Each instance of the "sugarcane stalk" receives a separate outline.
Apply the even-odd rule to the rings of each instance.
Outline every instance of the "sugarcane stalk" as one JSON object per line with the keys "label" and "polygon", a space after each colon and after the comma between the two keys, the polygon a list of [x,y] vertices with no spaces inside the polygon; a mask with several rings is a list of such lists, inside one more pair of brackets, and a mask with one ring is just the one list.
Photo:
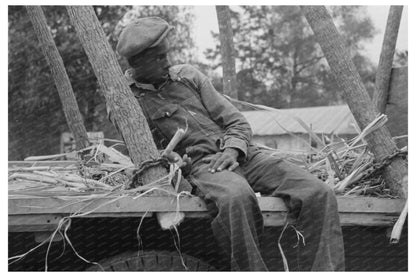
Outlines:
{"label": "sugarcane stalk", "polygon": [[15,173],[10,176],[9,175],[9,180],[14,179],[21,179],[33,181],[36,181],[44,183],[57,184],[57,180],[53,178],[45,176],[41,176],[36,174],[26,173]]}
{"label": "sugarcane stalk", "polygon": [[68,171],[76,169],[76,167],[63,167],[45,166],[40,166],[38,167],[27,167],[9,168],[8,171],[11,172],[26,172],[43,171],[47,171],[51,170],[56,171]]}
{"label": "sugarcane stalk", "polygon": [[173,137],[165,149],[162,154],[162,156],[166,156],[170,154],[174,149],[180,141],[181,141],[185,134],[185,130],[181,129],[178,129]]}
{"label": "sugarcane stalk", "polygon": [[71,175],[67,175],[65,176],[60,176],[60,180],[61,179],[65,181],[72,182],[83,183],[87,185],[87,186],[91,185],[98,186],[103,188],[112,189],[113,187],[111,186],[96,180],[85,178],[80,177],[75,175],[69,176]]}
{"label": "sugarcane stalk", "polygon": [[401,235],[403,228],[408,212],[408,200],[406,200],[405,205],[400,215],[393,228],[390,239],[390,243],[393,244],[397,244],[400,240]]}
{"label": "sugarcane stalk", "polygon": [[329,156],[327,156],[332,168],[335,172],[336,174],[340,181],[341,180],[343,179],[343,177],[339,168],[333,156],[334,155],[334,151],[332,151],[327,155]]}

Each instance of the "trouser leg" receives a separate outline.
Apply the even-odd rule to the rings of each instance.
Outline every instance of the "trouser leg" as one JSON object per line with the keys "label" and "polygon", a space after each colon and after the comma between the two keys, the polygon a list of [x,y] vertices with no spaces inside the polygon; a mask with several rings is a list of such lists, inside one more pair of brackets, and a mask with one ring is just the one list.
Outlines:
{"label": "trouser leg", "polygon": [[204,198],[215,203],[218,211],[212,223],[213,232],[219,244],[231,258],[231,270],[252,271],[262,271],[267,270],[260,253],[259,244],[259,236],[263,229],[263,219],[255,194],[245,179],[240,175],[234,172],[226,171],[218,172],[213,174],[208,171],[208,165],[202,164],[194,169],[189,178],[193,184],[197,186],[202,193]]}
{"label": "trouser leg", "polygon": [[340,227],[337,203],[334,193],[331,188],[309,173],[298,167],[282,160],[257,151],[242,168],[246,178],[251,183],[254,190],[274,196],[283,198],[289,209],[291,215],[297,217],[296,227],[303,235],[305,239],[305,245],[299,244],[298,253],[298,258],[299,270],[325,271],[336,270],[344,270],[344,252],[342,232]]}

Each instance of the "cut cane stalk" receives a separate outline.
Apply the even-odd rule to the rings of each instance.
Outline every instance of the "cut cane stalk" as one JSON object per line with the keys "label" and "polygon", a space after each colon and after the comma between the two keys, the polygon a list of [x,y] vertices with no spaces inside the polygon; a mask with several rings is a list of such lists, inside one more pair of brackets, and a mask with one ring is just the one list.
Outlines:
{"label": "cut cane stalk", "polygon": [[397,244],[400,240],[401,235],[403,228],[408,212],[408,200],[406,200],[405,205],[400,215],[393,228],[390,239],[390,243],[393,244]]}
{"label": "cut cane stalk", "polygon": [[[159,223],[162,229],[169,229],[173,228],[178,225],[183,221],[185,217],[185,213],[178,211],[174,213],[170,212],[162,213],[157,213],[156,215]],[[185,130],[181,129],[178,129],[166,148],[165,149],[162,154],[162,156],[166,156],[170,154],[175,148],[180,141],[181,141],[185,134]]]}
{"label": "cut cane stalk", "polygon": [[8,171],[11,172],[24,172],[43,171],[47,171],[51,170],[56,171],[70,171],[76,169],[76,167],[75,166],[67,167],[63,167],[45,166],[40,166],[38,167],[27,167],[9,168]]}
{"label": "cut cane stalk", "polygon": [[21,179],[33,181],[36,181],[44,183],[57,184],[57,180],[53,178],[45,176],[41,176],[36,174],[28,173],[15,173],[10,176],[9,175],[9,180],[12,179]]}
{"label": "cut cane stalk", "polygon": [[84,178],[74,175],[66,175],[64,176],[60,176],[61,179],[65,181],[72,182],[84,183],[85,184],[91,188],[89,185],[97,186],[101,188],[110,189],[114,188],[112,187],[111,186],[96,180]]}

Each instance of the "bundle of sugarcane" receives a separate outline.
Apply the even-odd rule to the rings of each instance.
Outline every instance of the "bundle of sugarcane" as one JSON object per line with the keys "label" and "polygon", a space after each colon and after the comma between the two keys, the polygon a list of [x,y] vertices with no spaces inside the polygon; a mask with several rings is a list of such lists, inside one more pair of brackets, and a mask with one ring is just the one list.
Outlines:
{"label": "bundle of sugarcane", "polygon": [[[132,187],[131,185],[136,169],[134,165],[129,158],[118,151],[113,147],[109,147],[99,144],[74,152],[54,155],[29,157],[24,160],[27,162],[32,162],[29,167],[26,162],[23,166],[9,168],[9,196],[18,195],[43,196],[74,195],[103,194],[115,190],[128,192],[126,191]],[[68,165],[63,165],[58,161],[52,166],[54,160],[63,157],[74,161]],[[168,176],[166,179],[158,183],[160,185],[166,185],[170,182]],[[134,190],[135,192],[150,188],[152,184],[146,184],[143,188]],[[38,165],[46,161],[50,164],[48,166]],[[83,156],[82,160],[79,156],[81,152]]]}
{"label": "bundle of sugarcane", "polygon": [[388,185],[386,185],[381,173],[384,167],[388,165],[395,156],[400,156],[407,159],[407,147],[401,149],[381,162],[375,162],[373,154],[369,150],[366,143],[365,138],[368,134],[379,128],[387,122],[387,117],[384,115],[380,115],[356,137],[349,141],[342,140],[341,142],[330,142],[311,158],[305,166],[309,171],[324,181],[334,189],[336,193],[346,195],[364,195],[380,197],[396,198],[397,196],[391,194]]}
{"label": "bundle of sugarcane", "polygon": [[[386,115],[380,115],[354,138],[348,141],[340,138],[336,141],[324,136],[321,138],[303,123],[298,117],[297,121],[303,126],[310,136],[317,144],[319,148],[314,148],[310,145],[310,151],[298,152],[292,152],[269,148],[264,146],[262,148],[268,150],[271,155],[279,156],[296,164],[307,170],[332,187],[337,194],[346,195],[363,195],[381,197],[396,198],[396,195],[392,195],[381,174],[383,169],[394,158],[399,155],[407,159],[407,148],[401,149],[385,160],[378,163],[375,162],[373,154],[369,151],[365,138],[370,133],[384,125],[387,121]],[[295,134],[289,132],[289,134],[296,137],[301,140],[304,139]]]}
{"label": "bundle of sugarcane", "polygon": [[[295,115],[288,116],[294,120],[309,134],[310,138],[317,144],[317,148],[310,146],[310,142],[298,135],[290,131],[277,120],[275,116],[270,119],[288,134],[294,137],[298,140],[303,141],[310,147],[310,151],[302,153],[299,152],[293,153],[263,146],[262,147],[269,150],[270,154],[280,156],[304,168],[324,181],[333,188],[337,194],[352,195],[367,195],[379,197],[390,197],[395,198],[396,196],[391,194],[388,187],[381,176],[382,169],[394,158],[399,155],[407,160],[407,148],[401,149],[383,161],[376,163],[372,154],[368,149],[365,137],[372,132],[384,125],[387,121],[387,115],[381,114],[376,118],[366,127],[361,132],[359,129],[359,135],[350,141],[342,140],[335,143],[323,134],[321,139],[318,134],[314,133],[308,124]],[[266,106],[233,99],[226,96],[231,102],[255,110],[270,111],[272,115],[289,117],[278,109]],[[401,139],[408,136],[405,135],[396,138]]]}

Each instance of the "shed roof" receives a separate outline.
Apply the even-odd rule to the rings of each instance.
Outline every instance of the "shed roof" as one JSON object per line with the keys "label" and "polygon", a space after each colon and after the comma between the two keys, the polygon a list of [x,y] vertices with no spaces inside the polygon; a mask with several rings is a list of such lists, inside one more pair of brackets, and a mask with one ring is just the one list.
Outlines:
{"label": "shed roof", "polygon": [[306,124],[316,133],[321,134],[350,135],[356,135],[358,128],[355,120],[348,106],[346,105],[338,105],[336,106],[326,106],[299,108],[287,109],[283,109],[272,111],[267,110],[253,111],[248,111],[242,112],[250,124],[254,135],[278,135],[285,134],[289,132],[296,133],[308,133],[297,120],[298,118]]}

